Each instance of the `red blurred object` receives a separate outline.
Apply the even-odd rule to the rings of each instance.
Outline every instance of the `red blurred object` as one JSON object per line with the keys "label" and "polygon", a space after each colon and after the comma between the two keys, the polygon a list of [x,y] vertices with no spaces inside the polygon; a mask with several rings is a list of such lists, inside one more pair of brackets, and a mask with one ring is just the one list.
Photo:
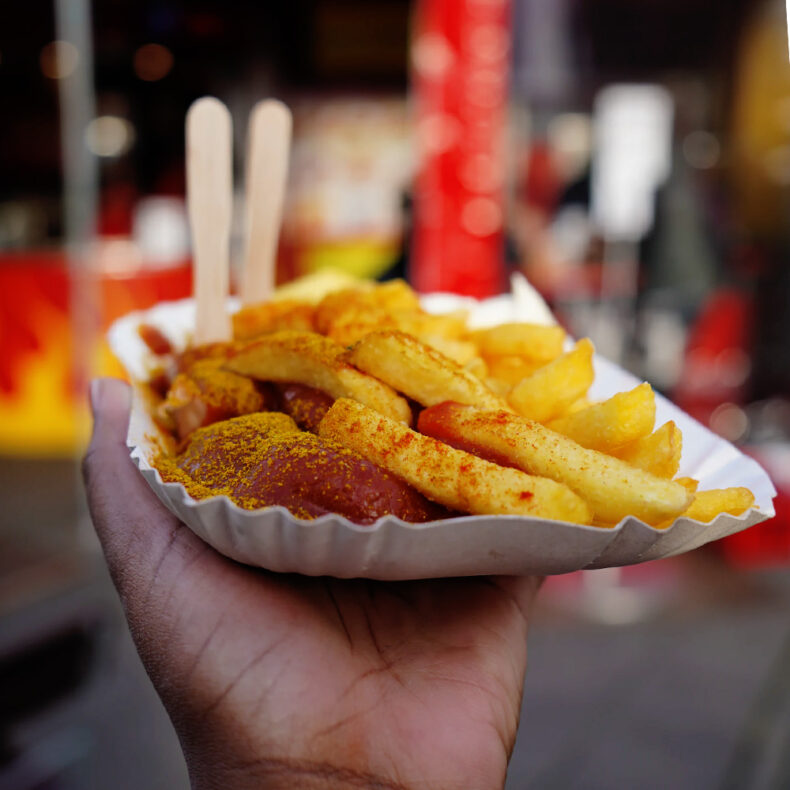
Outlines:
{"label": "red blurred object", "polygon": [[[749,373],[749,350],[751,343],[751,332],[754,320],[754,305],[749,295],[735,289],[721,289],[712,296],[704,307],[691,331],[680,383],[673,394],[673,400],[698,421],[716,428],[715,412],[724,404],[743,405]],[[750,568],[788,564],[790,558],[790,444],[771,444],[741,448],[753,457],[766,469],[778,492],[775,502],[776,518],[714,543],[710,550],[719,551],[735,567]]]}
{"label": "red blurred object", "polygon": [[[71,283],[65,255],[59,251],[38,251],[28,253],[0,255],[0,344],[4,352],[0,356],[0,392],[11,395],[20,388],[26,360],[30,355],[45,353],[50,340],[59,339],[69,332],[71,324],[70,313]],[[100,315],[99,320],[103,332],[115,319],[133,310],[148,308],[160,301],[186,298],[191,292],[191,266],[186,262],[178,267],[156,270],[139,269],[127,274],[102,275],[99,282]]]}
{"label": "red blurred object", "polygon": [[503,221],[504,140],[510,37],[510,0],[491,2],[457,2],[453,0],[421,0],[417,4],[412,55],[420,165],[415,184],[415,216],[411,279],[419,291],[446,291],[481,297],[501,292],[505,284],[503,258]]}
{"label": "red blurred object", "polygon": [[562,185],[562,180],[557,170],[551,150],[547,143],[540,141],[536,141],[531,148],[527,159],[525,175],[521,186],[522,198],[527,205],[540,211],[548,217],[553,216],[557,206]]}
{"label": "red blurred object", "polygon": [[748,353],[753,316],[753,304],[749,296],[733,288],[716,291],[703,308],[691,329],[681,379],[671,397],[681,408],[703,424],[708,425],[712,414],[723,403],[743,403],[749,372],[749,360]]}
{"label": "red blurred object", "polygon": [[774,500],[776,515],[773,519],[726,538],[719,542],[722,553],[732,565],[742,568],[755,568],[790,564],[790,444],[785,443],[741,448],[757,460],[769,474],[777,490],[777,496]]}

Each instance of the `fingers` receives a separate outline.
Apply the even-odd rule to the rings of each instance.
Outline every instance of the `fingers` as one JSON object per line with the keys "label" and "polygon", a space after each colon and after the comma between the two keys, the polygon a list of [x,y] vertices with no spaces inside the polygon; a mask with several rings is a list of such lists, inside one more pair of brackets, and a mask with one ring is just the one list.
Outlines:
{"label": "fingers", "polygon": [[131,397],[130,388],[120,380],[98,379],[91,384],[91,402],[94,418],[93,435],[83,463],[83,472],[90,512],[112,576],[124,602],[133,607],[149,590],[166,557],[177,551],[178,564],[188,561],[191,554],[203,550],[204,544],[161,504],[133,464],[126,443]]}

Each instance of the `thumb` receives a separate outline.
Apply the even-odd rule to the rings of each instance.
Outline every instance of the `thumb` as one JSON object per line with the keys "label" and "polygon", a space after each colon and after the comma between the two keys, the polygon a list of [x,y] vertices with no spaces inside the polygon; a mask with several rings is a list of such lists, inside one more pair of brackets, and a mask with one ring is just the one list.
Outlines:
{"label": "thumb", "polygon": [[94,421],[92,438],[88,452],[88,457],[100,449],[115,451],[119,445],[125,447],[125,439],[128,428],[131,403],[131,391],[128,385],[117,379],[101,378],[92,380],[90,388],[90,403]]}
{"label": "thumb", "polygon": [[131,402],[131,392],[128,385],[117,379],[97,379],[92,382],[90,394],[94,421],[93,435],[83,462],[83,474],[90,513],[111,574],[122,599],[131,604],[148,587],[162,559],[177,545],[181,550],[181,556],[202,547],[202,542],[163,506],[132,462],[126,440]]}

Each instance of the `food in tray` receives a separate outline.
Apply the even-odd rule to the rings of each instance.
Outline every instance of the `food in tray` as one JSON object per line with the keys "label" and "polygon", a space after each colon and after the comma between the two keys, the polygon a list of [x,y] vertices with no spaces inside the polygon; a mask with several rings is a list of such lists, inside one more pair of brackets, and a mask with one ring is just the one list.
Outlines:
{"label": "food in tray", "polygon": [[157,422],[171,440],[153,462],[166,482],[180,482],[195,500],[223,494],[246,510],[279,504],[301,519],[334,512],[366,525],[389,513],[415,523],[462,514],[527,516],[609,528],[628,515],[661,528],[683,515],[706,523],[723,511],[738,516],[752,506],[755,498],[745,487],[698,492],[696,480],[677,478],[683,437],[673,421],[656,427],[653,390],[646,383],[596,404],[587,398],[594,376],[592,343],[584,338],[571,347],[559,326],[511,323],[486,329],[470,329],[462,312],[439,315],[426,312],[406,282],[379,284],[362,283],[326,293],[315,301],[293,289],[290,297],[244,308],[233,316],[234,340],[173,351],[163,327],[142,326],[139,333],[158,362],[150,377]]}

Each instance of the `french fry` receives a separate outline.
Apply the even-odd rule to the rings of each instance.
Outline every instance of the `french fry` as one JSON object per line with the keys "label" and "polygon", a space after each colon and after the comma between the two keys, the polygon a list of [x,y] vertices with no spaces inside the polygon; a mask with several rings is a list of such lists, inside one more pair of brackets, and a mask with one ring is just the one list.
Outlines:
{"label": "french fry", "polygon": [[[475,357],[468,362],[463,366],[465,370],[473,375],[480,380],[485,381],[488,375],[488,370],[485,361],[480,357]],[[501,394],[496,390],[491,390],[498,394]]]}
{"label": "french fry", "polygon": [[313,333],[292,331],[283,331],[262,336],[231,356],[225,364],[225,369],[263,381],[295,382],[321,390],[334,398],[348,397],[356,399],[386,416],[411,424],[412,415],[409,403],[386,384],[354,368],[341,358],[344,349],[329,339]]}
{"label": "french fry", "polygon": [[566,486],[544,478],[530,476],[516,469],[502,467],[451,447],[435,439],[420,434],[352,400],[338,399],[324,417],[319,427],[320,436],[340,443],[403,479],[430,499],[460,512],[484,515],[513,514],[587,524],[592,516],[589,507]]}
{"label": "french fry", "polygon": [[487,412],[451,403],[445,403],[421,413],[418,424],[419,430],[450,443],[511,464],[529,473],[562,482],[584,499],[592,508],[596,521],[612,524],[631,514],[649,524],[659,524],[678,515],[690,505],[693,497],[684,487],[674,482],[659,478],[613,457],[585,448],[537,423],[506,412]]}
{"label": "french fry", "polygon": [[393,316],[383,310],[370,308],[360,309],[356,307],[350,307],[343,312],[338,314],[326,327],[325,335],[341,346],[350,347],[371,332],[386,329],[397,329],[398,325]]}
{"label": "french fry", "polygon": [[352,302],[344,308],[337,307],[335,312],[329,319],[325,310],[320,318],[324,333],[340,345],[351,346],[369,333],[386,329],[397,330],[410,334],[462,364],[477,355],[477,348],[472,342],[460,339],[465,331],[465,313],[442,315],[434,315],[414,310],[394,311],[372,305],[361,305]]}
{"label": "french fry", "polygon": [[471,337],[477,344],[483,356],[499,356],[514,355],[547,362],[562,354],[565,332],[561,327],[527,323],[506,323],[500,325],[471,332]]}
{"label": "french fry", "polygon": [[520,415],[539,422],[545,422],[559,416],[567,410],[569,406],[585,394],[593,382],[594,374],[592,358],[594,351],[592,343],[587,339],[579,340],[573,349],[550,362],[520,382],[509,394],[508,401],[511,407]]}
{"label": "french fry", "polygon": [[426,345],[450,359],[463,367],[473,360],[480,359],[477,355],[477,349],[475,345],[470,342],[444,336],[439,334],[425,333],[419,333],[414,336]]}
{"label": "french fry", "polygon": [[650,384],[644,383],[629,391],[616,394],[607,400],[547,422],[547,427],[572,439],[582,446],[602,452],[609,453],[616,448],[635,441],[647,435],[652,431],[655,420],[655,398]]}
{"label": "french fry", "polygon": [[468,313],[465,309],[444,314],[433,314],[422,311],[403,311],[395,316],[399,330],[421,338],[427,336],[438,336],[449,339],[459,340],[464,338],[468,331],[466,324]]}
{"label": "french fry", "polygon": [[727,513],[738,517],[754,505],[755,497],[749,489],[741,487],[733,487],[724,489],[714,489],[696,492],[693,503],[680,515],[704,523],[708,523],[722,513]]}
{"label": "french fry", "polygon": [[689,477],[678,477],[674,480],[685,488],[692,493],[696,493],[699,485],[699,481],[693,478]]}
{"label": "french fry", "polygon": [[315,308],[309,304],[292,300],[275,301],[244,307],[232,316],[233,334],[235,340],[246,340],[270,332],[287,329],[309,331],[313,330],[313,317]]}
{"label": "french fry", "polygon": [[546,364],[546,360],[536,360],[521,356],[511,355],[501,356],[489,355],[484,357],[488,366],[489,376],[506,384],[511,388]]}
{"label": "french fry", "polygon": [[430,406],[448,400],[496,409],[508,407],[503,400],[493,393],[475,376],[454,362],[407,334],[395,331],[369,333],[344,355],[345,361],[396,389],[424,406]]}
{"label": "french fry", "polygon": [[315,325],[318,331],[325,335],[333,322],[350,309],[363,312],[367,310],[374,312],[420,311],[418,295],[402,280],[394,280],[377,286],[367,282],[362,282],[356,287],[330,293],[318,304],[315,317]]}
{"label": "french fry", "polygon": [[569,415],[587,408],[594,404],[587,396],[580,398],[569,406],[565,413],[567,415]]}
{"label": "french fry", "polygon": [[611,451],[612,455],[634,466],[644,470],[659,477],[670,479],[676,475],[679,467],[682,451],[682,433],[673,420],[669,421],[652,433]]}

